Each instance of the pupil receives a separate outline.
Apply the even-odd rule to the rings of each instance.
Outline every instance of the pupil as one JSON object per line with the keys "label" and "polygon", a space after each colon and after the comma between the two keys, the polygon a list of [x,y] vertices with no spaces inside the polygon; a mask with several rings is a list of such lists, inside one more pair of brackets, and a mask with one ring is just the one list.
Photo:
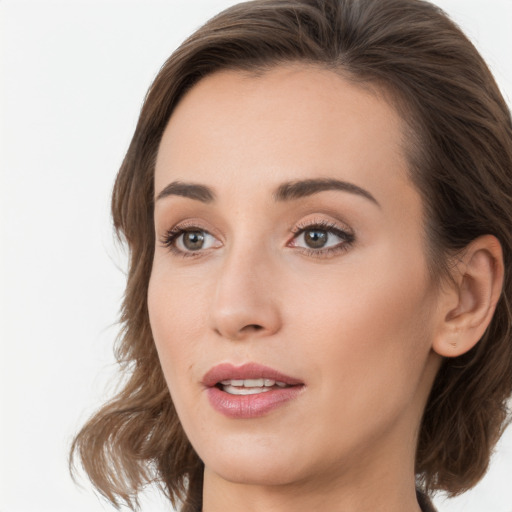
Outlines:
{"label": "pupil", "polygon": [[307,244],[311,247],[316,248],[320,248],[324,246],[327,241],[327,232],[320,230],[311,230],[306,232],[305,236],[305,240]]}
{"label": "pupil", "polygon": [[199,231],[193,231],[185,233],[184,240],[183,242],[186,248],[190,250],[197,250],[201,248],[203,244],[204,240],[204,235]]}

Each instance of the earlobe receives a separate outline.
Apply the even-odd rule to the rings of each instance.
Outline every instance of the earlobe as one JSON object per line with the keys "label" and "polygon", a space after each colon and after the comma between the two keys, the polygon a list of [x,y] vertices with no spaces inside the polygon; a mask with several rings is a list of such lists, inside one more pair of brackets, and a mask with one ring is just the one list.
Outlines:
{"label": "earlobe", "polygon": [[503,256],[501,246],[498,240],[493,235],[484,235],[472,241],[461,254],[454,269],[454,284],[445,292],[444,299],[445,309],[441,313],[441,325],[433,344],[434,351],[445,357],[458,357],[473,348],[483,335],[491,320],[502,290],[504,274]]}

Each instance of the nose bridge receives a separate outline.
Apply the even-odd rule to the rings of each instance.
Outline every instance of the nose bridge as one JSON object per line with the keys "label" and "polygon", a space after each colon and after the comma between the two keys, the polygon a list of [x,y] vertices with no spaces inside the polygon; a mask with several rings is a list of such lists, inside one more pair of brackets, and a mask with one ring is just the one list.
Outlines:
{"label": "nose bridge", "polygon": [[251,336],[263,336],[273,334],[280,328],[280,316],[274,288],[276,282],[272,279],[274,266],[268,246],[264,243],[248,236],[246,231],[244,236],[225,247],[225,257],[218,269],[215,291],[211,306],[212,322],[213,329],[223,337],[234,340],[244,339]]}

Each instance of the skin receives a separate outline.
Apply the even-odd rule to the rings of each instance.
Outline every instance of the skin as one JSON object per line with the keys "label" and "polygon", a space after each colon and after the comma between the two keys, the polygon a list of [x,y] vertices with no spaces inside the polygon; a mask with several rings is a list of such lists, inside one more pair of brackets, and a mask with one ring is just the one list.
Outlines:
{"label": "skin", "polygon": [[[181,101],[172,116],[161,141],[155,171],[156,196],[172,181],[208,185],[217,198],[209,203],[173,194],[155,201],[156,248],[148,295],[151,326],[163,371],[184,430],[205,465],[204,511],[376,511],[420,511],[415,497],[414,454],[421,416],[441,358],[432,348],[439,340],[449,301],[433,284],[427,269],[421,196],[409,179],[400,117],[382,97],[351,83],[330,71],[293,64],[276,68],[259,76],[227,70],[202,79]],[[237,365],[255,361],[301,380],[306,385],[300,396],[260,418],[230,419],[211,408],[201,381],[208,369],[225,361]],[[349,182],[369,192],[378,203],[349,191],[331,190],[284,202],[273,201],[272,192],[284,181],[330,177]],[[343,247],[336,253],[313,255],[303,234],[298,236],[291,230],[324,221],[352,234],[352,243],[326,232],[329,247]],[[161,243],[169,229],[185,225],[187,229],[203,230],[205,245],[189,258],[174,253]],[[182,238],[174,243],[185,251]]]}

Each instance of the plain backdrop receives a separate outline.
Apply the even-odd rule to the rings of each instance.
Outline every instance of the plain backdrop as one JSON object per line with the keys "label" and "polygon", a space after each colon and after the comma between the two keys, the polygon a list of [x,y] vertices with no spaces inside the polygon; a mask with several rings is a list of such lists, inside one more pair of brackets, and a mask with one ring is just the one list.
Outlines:
{"label": "plain backdrop", "polygon": [[[111,393],[116,370],[111,349],[118,329],[116,322],[124,284],[125,254],[113,241],[109,211],[110,192],[116,172],[128,146],[144,94],[162,63],[183,39],[215,13],[236,2],[230,0],[146,1],[39,1],[0,0],[0,245],[0,405],[0,512],[94,512],[114,510],[95,496],[85,478],[80,489],[72,483],[67,470],[67,453],[73,434],[94,409]],[[490,65],[510,105],[512,96],[512,0],[438,0],[473,40]],[[512,512],[512,430],[508,430],[498,447],[488,474],[476,489],[454,500],[435,499],[440,512]],[[170,506],[150,492],[144,502],[144,512],[170,511]]]}

